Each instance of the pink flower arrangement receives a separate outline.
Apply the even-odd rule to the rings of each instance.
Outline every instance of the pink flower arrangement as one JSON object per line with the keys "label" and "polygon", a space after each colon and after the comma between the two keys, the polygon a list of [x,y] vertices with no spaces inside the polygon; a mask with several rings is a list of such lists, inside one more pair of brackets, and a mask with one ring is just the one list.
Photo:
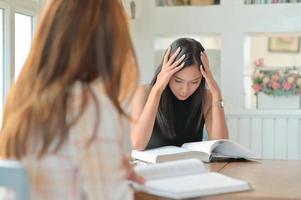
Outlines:
{"label": "pink flower arrangement", "polygon": [[263,67],[257,67],[254,72],[253,77],[253,83],[252,87],[256,95],[260,92],[262,92],[268,95],[279,96],[300,95],[301,93],[301,75],[299,71],[295,67],[291,68],[286,68],[274,70],[270,70],[266,69]]}

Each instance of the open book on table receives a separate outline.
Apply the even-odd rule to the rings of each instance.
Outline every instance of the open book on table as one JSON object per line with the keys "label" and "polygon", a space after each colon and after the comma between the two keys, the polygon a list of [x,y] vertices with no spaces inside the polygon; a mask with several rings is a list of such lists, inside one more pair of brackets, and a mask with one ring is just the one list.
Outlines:
{"label": "open book on table", "polygon": [[132,150],[131,154],[132,158],[145,162],[150,163],[156,163],[175,160],[192,158],[196,158],[201,160],[205,162],[209,162],[213,161],[226,159],[230,158],[235,159],[243,158],[249,160],[254,160],[258,159],[250,150],[243,146],[235,142],[230,140],[223,139],[221,140],[212,140],[206,141],[185,143],[181,147],[173,146],[166,146],[147,150],[141,151],[136,150]]}
{"label": "open book on table", "polygon": [[251,189],[250,185],[245,181],[239,180],[214,172],[208,172],[201,161],[197,159],[183,159],[185,160],[180,160],[148,165],[139,165],[135,166],[135,171],[144,177],[146,181],[144,185],[141,185],[136,183],[132,183],[135,190],[159,196],[176,199],[180,199],[197,197],[239,191],[243,191]]}

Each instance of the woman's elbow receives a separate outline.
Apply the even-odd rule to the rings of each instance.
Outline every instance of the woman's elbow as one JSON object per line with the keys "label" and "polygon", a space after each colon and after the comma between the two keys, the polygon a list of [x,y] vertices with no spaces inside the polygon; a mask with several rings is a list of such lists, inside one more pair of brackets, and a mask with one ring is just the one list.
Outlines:
{"label": "woman's elbow", "polygon": [[143,142],[141,142],[141,140],[135,138],[131,138],[131,141],[133,149],[138,150],[140,151],[145,150],[146,146],[147,145]]}
{"label": "woman's elbow", "polygon": [[225,133],[219,134],[214,135],[216,134],[212,135],[214,134],[210,134],[208,138],[210,139],[208,140],[216,140],[225,139],[229,139],[228,134],[228,132],[223,132]]}

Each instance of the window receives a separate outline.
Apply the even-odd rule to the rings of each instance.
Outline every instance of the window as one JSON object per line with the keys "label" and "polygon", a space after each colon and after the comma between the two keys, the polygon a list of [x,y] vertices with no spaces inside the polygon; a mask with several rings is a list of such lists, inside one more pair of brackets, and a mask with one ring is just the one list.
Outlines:
{"label": "window", "polygon": [[250,35],[249,40],[249,56],[245,73],[245,95],[246,107],[253,109],[255,108],[260,109],[300,109],[301,81],[301,56],[300,47],[301,33],[266,33],[254,34],[256,33]]}
{"label": "window", "polygon": [[0,9],[0,84],[1,82],[0,87],[0,124],[1,126],[2,118],[2,114],[1,116],[3,106],[4,98],[4,63],[4,22],[4,10],[2,9]]}
{"label": "window", "polygon": [[0,0],[0,128],[2,123],[2,116],[4,101],[9,90],[11,85],[14,81],[20,72],[28,54],[30,49],[34,27],[35,23],[36,23],[39,12],[43,5],[42,1],[35,1],[13,0],[15,1]]}
{"label": "window", "polygon": [[220,0],[156,0],[156,5],[159,6],[196,6],[213,5],[220,4]]}
{"label": "window", "polygon": [[33,17],[31,16],[18,13],[15,13],[15,63],[14,76],[15,80],[16,80],[21,70],[28,55],[30,48],[32,39],[33,27]]}

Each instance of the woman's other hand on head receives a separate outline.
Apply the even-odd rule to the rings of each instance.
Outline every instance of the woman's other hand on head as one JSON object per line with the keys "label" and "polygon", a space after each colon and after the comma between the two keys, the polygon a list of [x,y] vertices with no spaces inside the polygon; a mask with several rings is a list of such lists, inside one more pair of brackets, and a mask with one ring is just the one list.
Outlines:
{"label": "woman's other hand on head", "polygon": [[209,60],[207,55],[205,52],[201,52],[200,57],[203,64],[203,65],[200,66],[200,70],[202,74],[202,75],[205,79],[207,84],[207,86],[212,95],[213,99],[221,99],[221,92],[219,87],[214,79],[209,66]]}
{"label": "woman's other hand on head", "polygon": [[184,67],[185,63],[183,61],[185,57],[185,54],[180,57],[180,58],[176,60],[176,58],[179,54],[181,50],[180,47],[176,50],[174,54],[170,56],[170,54],[171,48],[169,47],[166,52],[164,56],[164,57],[161,70],[157,77],[157,78],[156,82],[154,86],[161,91],[163,91],[168,84],[171,77],[182,68]]}

